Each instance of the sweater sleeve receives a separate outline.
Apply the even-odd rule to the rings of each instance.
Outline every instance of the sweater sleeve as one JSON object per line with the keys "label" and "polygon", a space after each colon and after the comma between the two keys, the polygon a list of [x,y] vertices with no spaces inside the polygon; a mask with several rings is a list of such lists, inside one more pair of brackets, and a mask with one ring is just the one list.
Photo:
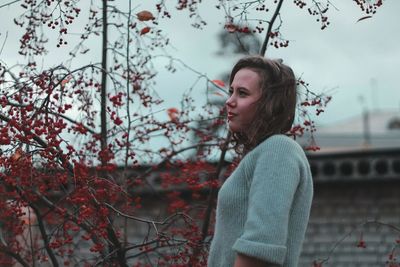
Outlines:
{"label": "sweater sleeve", "polygon": [[293,143],[286,140],[280,140],[283,141],[267,147],[254,156],[255,165],[249,193],[248,207],[248,211],[243,233],[236,241],[233,246],[234,251],[271,263],[278,264],[283,264],[286,254],[286,246],[289,218],[293,199],[300,180],[300,169],[296,151],[298,150]]}

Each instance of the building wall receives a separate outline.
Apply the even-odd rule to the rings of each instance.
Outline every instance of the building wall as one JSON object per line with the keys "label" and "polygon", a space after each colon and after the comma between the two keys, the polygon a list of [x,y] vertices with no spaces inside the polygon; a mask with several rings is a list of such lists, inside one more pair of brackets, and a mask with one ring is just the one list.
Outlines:
{"label": "building wall", "polygon": [[391,252],[395,247],[395,256],[400,254],[400,244],[395,242],[400,239],[400,185],[398,181],[370,182],[360,182],[341,182],[316,184],[310,219],[299,267],[313,266],[313,261],[318,260],[329,259],[321,266],[329,266],[342,267],[347,266],[358,267],[387,266]]}

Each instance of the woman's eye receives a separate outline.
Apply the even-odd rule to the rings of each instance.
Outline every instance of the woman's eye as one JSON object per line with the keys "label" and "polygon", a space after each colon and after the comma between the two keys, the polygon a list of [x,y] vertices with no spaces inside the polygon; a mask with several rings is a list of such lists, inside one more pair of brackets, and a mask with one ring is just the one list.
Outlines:
{"label": "woman's eye", "polygon": [[242,96],[246,96],[247,94],[243,91],[239,91],[239,95]]}
{"label": "woman's eye", "polygon": [[229,90],[228,93],[230,95],[234,94],[233,93],[233,90]]}

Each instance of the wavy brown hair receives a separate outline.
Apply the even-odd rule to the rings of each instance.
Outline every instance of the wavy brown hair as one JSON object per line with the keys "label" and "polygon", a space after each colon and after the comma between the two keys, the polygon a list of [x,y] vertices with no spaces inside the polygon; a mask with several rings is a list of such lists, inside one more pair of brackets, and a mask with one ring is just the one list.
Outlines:
{"label": "wavy brown hair", "polygon": [[246,68],[253,70],[259,75],[260,79],[261,97],[255,104],[256,112],[257,115],[245,133],[241,132],[232,132],[232,139],[234,146],[236,152],[243,156],[267,138],[275,134],[284,134],[290,130],[294,121],[297,97],[297,82],[294,73],[290,67],[282,63],[282,60],[273,60],[264,58],[260,56],[250,56],[241,59],[235,64],[231,72],[230,81],[231,85],[235,75],[239,70]]}

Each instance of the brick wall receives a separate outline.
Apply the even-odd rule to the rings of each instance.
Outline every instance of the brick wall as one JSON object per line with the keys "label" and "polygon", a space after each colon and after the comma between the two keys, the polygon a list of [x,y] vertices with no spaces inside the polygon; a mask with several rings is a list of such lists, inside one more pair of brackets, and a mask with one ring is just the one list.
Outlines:
{"label": "brick wall", "polygon": [[[310,221],[299,266],[313,266],[313,261],[317,259],[324,259],[329,257],[328,261],[324,262],[322,266],[333,266],[338,267],[351,266],[355,267],[360,266],[366,267],[387,266],[388,256],[396,245],[396,240],[400,240],[400,232],[392,227],[400,228],[400,182],[364,182],[340,182],[316,184],[315,192]],[[397,248],[397,254],[400,254],[400,248]],[[377,221],[381,223],[372,222]]]}

